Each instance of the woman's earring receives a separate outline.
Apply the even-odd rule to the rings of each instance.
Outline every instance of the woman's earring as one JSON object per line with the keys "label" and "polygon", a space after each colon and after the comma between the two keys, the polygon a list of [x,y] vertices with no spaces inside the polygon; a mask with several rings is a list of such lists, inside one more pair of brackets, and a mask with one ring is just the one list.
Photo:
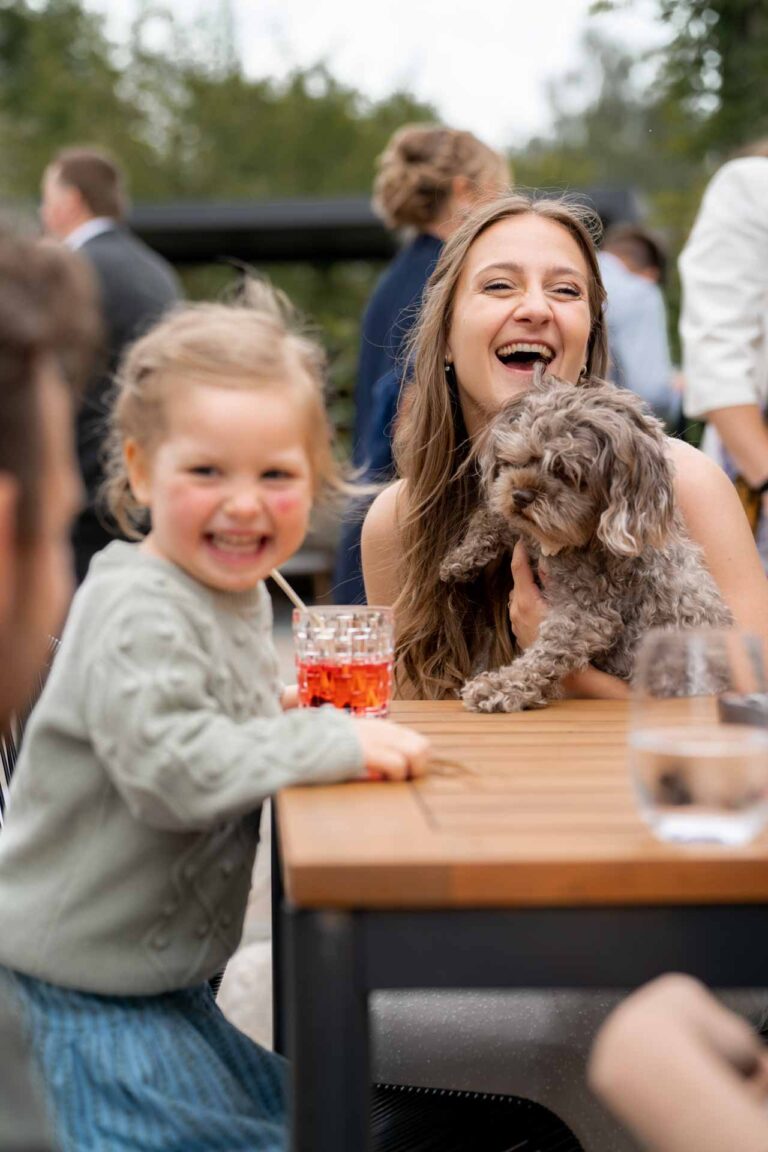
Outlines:
{"label": "woman's earring", "polygon": [[452,375],[454,370],[453,361],[446,356],[444,359],[444,372],[447,379],[450,379]]}

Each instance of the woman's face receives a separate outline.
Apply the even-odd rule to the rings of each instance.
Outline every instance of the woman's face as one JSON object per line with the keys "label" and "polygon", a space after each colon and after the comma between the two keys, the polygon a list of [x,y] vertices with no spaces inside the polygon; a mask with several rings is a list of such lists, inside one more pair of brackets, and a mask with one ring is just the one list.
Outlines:
{"label": "woman's face", "polygon": [[554,221],[531,213],[500,220],[479,236],[470,249],[456,289],[451,326],[448,334],[447,355],[453,361],[464,419],[470,436],[480,430],[505,402],[529,388],[536,363],[544,362],[549,372],[575,383],[586,360],[591,321],[588,299],[589,268],[577,242],[566,229]]}

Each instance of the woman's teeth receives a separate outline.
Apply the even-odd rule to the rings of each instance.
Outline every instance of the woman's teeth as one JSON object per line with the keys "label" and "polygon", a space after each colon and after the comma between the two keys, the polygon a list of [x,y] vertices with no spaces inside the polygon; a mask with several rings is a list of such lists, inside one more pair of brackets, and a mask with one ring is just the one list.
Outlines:
{"label": "woman's teeth", "polygon": [[554,357],[554,352],[549,346],[536,342],[514,342],[503,345],[496,350],[497,357],[505,364],[516,363],[528,365],[541,360],[547,365]]}

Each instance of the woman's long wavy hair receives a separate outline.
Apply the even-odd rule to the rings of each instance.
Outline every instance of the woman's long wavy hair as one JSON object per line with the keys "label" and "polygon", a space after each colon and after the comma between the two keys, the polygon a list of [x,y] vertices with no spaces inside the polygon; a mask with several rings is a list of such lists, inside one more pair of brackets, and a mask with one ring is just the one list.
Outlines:
{"label": "woman's long wavy hair", "polygon": [[480,670],[507,664],[515,653],[508,617],[508,598],[512,585],[508,560],[488,569],[478,580],[467,584],[444,584],[439,579],[440,562],[458,541],[480,497],[478,475],[469,458],[472,446],[463,420],[453,370],[446,371],[445,358],[457,285],[472,243],[493,224],[511,217],[532,215],[558,223],[573,237],[584,257],[589,274],[588,300],[591,320],[585,367],[589,376],[606,376],[608,357],[603,313],[605,293],[595,252],[602,228],[594,213],[565,199],[532,199],[515,193],[478,208],[448,240],[428,285],[421,316],[412,336],[410,350],[413,374],[403,398],[394,441],[394,453],[399,475],[407,480],[407,499],[401,507],[400,527],[403,560],[395,609],[398,626],[396,665],[399,690],[434,699],[453,697],[466,679]]}

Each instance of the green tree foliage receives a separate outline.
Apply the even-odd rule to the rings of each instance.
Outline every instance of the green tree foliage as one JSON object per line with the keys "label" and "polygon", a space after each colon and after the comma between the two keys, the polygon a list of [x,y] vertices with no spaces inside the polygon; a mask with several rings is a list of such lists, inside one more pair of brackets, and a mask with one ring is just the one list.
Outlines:
{"label": "green tree foliage", "polygon": [[[690,228],[706,184],[715,167],[746,142],[768,134],[768,104],[765,99],[765,78],[768,73],[768,7],[763,0],[655,0],[657,17],[668,33],[663,46],[644,55],[630,54],[600,33],[597,19],[584,39],[580,69],[558,79],[549,92],[554,126],[547,138],[534,140],[515,157],[516,170],[523,181],[536,186],[563,187],[608,183],[630,183],[643,198],[649,222],[661,232],[669,249],[671,274],[668,289],[671,339],[676,350],[679,285],[675,274],[677,257]],[[593,16],[631,10],[633,0],[599,0],[591,6]],[[590,77],[594,90],[585,107],[583,83]]]}
{"label": "green tree foliage", "polygon": [[[658,52],[651,101],[667,120],[673,152],[686,155],[695,163],[706,163],[709,169],[754,139],[768,134],[768,104],[765,99],[765,79],[768,72],[768,7],[763,0],[654,0],[658,19],[668,32],[668,40]],[[631,0],[598,0],[591,6],[594,15],[631,9]]]}
{"label": "green tree foliage", "polygon": [[672,29],[672,38],[665,52],[661,79],[666,98],[687,111],[694,130],[688,136],[689,149],[696,155],[708,154],[721,161],[736,147],[768,132],[768,105],[765,98],[765,85],[768,74],[768,7],[763,0],[658,0],[660,18]]}
{"label": "green tree foliage", "polygon": [[41,173],[52,152],[69,141],[109,143],[118,124],[126,163],[132,166],[143,153],[139,111],[119,94],[119,72],[112,60],[98,18],[84,12],[77,0],[52,0],[42,9],[22,0],[5,0],[0,6],[0,146],[4,152],[0,191],[5,197],[36,193]]}
{"label": "green tree foliage", "polygon": [[[126,169],[134,199],[148,201],[195,199],[264,199],[370,193],[375,161],[393,130],[407,120],[436,119],[434,109],[401,92],[375,103],[335,79],[325,64],[294,72],[285,82],[246,77],[235,48],[228,0],[220,0],[206,21],[193,25],[179,23],[170,7],[143,0],[127,44],[113,47],[106,39],[102,18],[85,11],[78,0],[0,0],[0,140],[4,159],[0,197],[35,202],[43,169],[57,149],[74,143],[107,146]],[[360,262],[325,268],[285,265],[263,269],[290,294],[307,317],[321,329],[331,356],[334,414],[343,439],[350,420],[356,364],[359,318],[380,266]],[[213,296],[238,275],[232,269],[185,270],[186,286],[191,296]]]}
{"label": "green tree foliage", "polygon": [[[515,155],[514,162],[519,181],[532,186],[563,188],[618,184],[633,186],[652,206],[658,196],[663,199],[670,190],[688,186],[696,168],[682,141],[685,135],[678,106],[665,99],[658,99],[656,73],[648,59],[631,54],[593,29],[586,33],[582,46],[583,61],[577,69],[551,83],[549,91],[553,127],[548,137],[535,139]],[[584,105],[583,84],[588,76],[594,94]],[[669,213],[663,212],[663,223],[669,224]]]}

